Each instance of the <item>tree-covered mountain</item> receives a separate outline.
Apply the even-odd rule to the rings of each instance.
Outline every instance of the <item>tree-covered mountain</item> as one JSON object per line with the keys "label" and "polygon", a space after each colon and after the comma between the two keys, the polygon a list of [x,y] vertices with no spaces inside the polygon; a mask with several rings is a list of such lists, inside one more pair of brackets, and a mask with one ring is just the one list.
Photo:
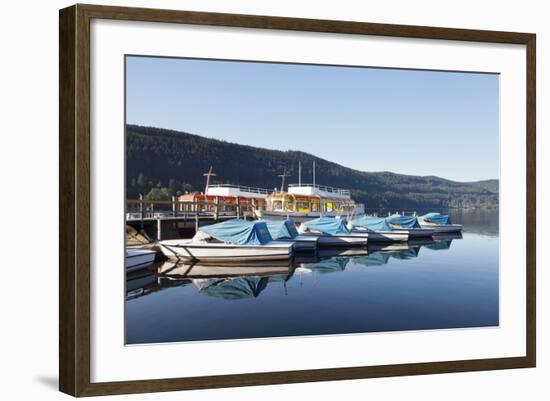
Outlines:
{"label": "tree-covered mountain", "polygon": [[316,165],[316,182],[323,185],[350,189],[353,199],[366,205],[366,209],[398,209],[417,210],[429,208],[436,209],[459,207],[498,207],[498,179],[473,182],[457,182],[433,176],[417,176],[397,174],[390,172],[364,172],[345,167],[300,151],[279,151],[242,145],[186,133],[157,128],[128,125],[126,140],[127,163],[126,180],[128,199],[135,199],[141,193],[152,199],[168,199],[171,195],[204,190],[205,180],[202,174],[212,166],[216,175],[211,182],[236,184],[271,189],[280,187],[279,175],[285,170],[291,175],[290,182],[298,182],[298,161],[302,164],[302,182],[310,182],[313,160]]}

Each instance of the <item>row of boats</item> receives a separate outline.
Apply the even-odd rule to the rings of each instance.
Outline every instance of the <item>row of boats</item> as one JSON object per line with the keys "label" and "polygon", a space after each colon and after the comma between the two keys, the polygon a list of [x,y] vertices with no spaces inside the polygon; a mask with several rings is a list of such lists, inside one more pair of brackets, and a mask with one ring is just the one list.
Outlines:
{"label": "row of boats", "polygon": [[309,275],[341,272],[351,265],[355,267],[369,267],[386,265],[390,259],[407,260],[417,258],[421,248],[437,251],[438,250],[448,250],[454,238],[460,238],[459,234],[451,234],[429,239],[414,240],[408,243],[372,244],[367,248],[362,247],[338,248],[320,248],[315,254],[297,253],[291,261],[275,261],[251,263],[244,265],[206,263],[186,261],[182,262],[171,259],[155,265],[154,269],[141,269],[128,274],[126,283],[127,299],[135,298],[170,287],[193,284],[201,294],[229,299],[238,299],[256,297],[263,291],[268,283],[289,281],[297,273],[301,278]]}
{"label": "row of boats", "polygon": [[447,215],[430,213],[419,217],[415,216],[395,215],[386,217],[368,216],[364,215],[354,219],[347,219],[340,217],[324,217],[302,222],[297,226],[293,220],[263,220],[249,221],[238,219],[233,219],[220,223],[200,227],[193,239],[183,239],[159,241],[150,249],[131,249],[127,250],[126,265],[128,271],[152,263],[158,250],[168,259],[206,263],[242,263],[263,261],[288,260],[297,252],[310,252],[322,248],[365,246],[378,243],[403,243],[422,238],[430,238],[435,235],[461,233],[462,225],[452,223]]}

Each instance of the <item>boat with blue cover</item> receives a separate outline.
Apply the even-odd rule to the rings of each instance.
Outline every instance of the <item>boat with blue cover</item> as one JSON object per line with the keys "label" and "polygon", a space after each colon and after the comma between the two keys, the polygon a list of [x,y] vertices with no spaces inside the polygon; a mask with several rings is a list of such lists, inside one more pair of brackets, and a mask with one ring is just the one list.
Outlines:
{"label": "boat with blue cover", "polygon": [[430,228],[422,228],[416,216],[410,216],[400,215],[396,214],[385,218],[386,221],[391,228],[396,230],[408,232],[409,240],[416,238],[426,237],[430,237],[434,234],[434,230]]}
{"label": "boat with blue cover", "polygon": [[278,260],[291,258],[294,247],[293,242],[274,241],[270,234],[265,222],[257,221],[248,221],[237,219],[233,219],[220,223],[200,227],[193,239],[171,240],[158,241],[164,255],[171,259],[199,261],[203,263],[208,262],[246,263],[267,260]]}
{"label": "boat with blue cover", "polygon": [[461,224],[453,224],[449,216],[438,213],[428,213],[418,218],[420,224],[422,228],[432,229],[436,233],[456,233],[462,231],[463,227]]}
{"label": "boat with blue cover", "polygon": [[302,235],[298,233],[295,224],[292,220],[265,220],[265,222],[272,238],[277,241],[288,242],[294,243],[294,251],[315,251],[320,236],[312,235]]}
{"label": "boat with blue cover", "polygon": [[409,232],[406,230],[400,230],[392,228],[386,220],[385,218],[364,215],[348,222],[348,228],[357,231],[366,231],[369,235],[369,242],[394,242],[407,241],[409,238]]}
{"label": "boat with blue cover", "polygon": [[351,231],[346,225],[345,221],[339,218],[327,217],[323,217],[313,220],[302,222],[299,228],[299,232],[304,235],[314,235],[318,236],[318,244],[321,246],[366,246],[369,235],[369,232],[361,232]]}

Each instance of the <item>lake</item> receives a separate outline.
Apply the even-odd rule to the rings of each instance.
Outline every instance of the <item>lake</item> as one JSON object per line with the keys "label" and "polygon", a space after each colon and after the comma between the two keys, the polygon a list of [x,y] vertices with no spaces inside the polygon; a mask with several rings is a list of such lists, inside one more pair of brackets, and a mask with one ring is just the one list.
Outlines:
{"label": "lake", "polygon": [[318,255],[297,256],[291,265],[275,264],[252,267],[220,267],[176,265],[170,262],[155,265],[151,269],[129,274],[127,278],[125,323],[127,344],[313,335],[499,326],[499,255],[498,210],[478,210],[449,211],[453,222],[465,225],[462,238],[438,237],[434,241],[374,248],[323,251]]}

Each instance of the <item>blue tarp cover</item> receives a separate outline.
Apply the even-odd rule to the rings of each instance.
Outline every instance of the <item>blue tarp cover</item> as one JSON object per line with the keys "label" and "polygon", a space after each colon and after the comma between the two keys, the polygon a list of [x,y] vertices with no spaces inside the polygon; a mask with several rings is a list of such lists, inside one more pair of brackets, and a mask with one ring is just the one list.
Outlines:
{"label": "blue tarp cover", "polygon": [[216,239],[233,244],[244,245],[264,245],[272,241],[272,238],[266,225],[265,222],[251,222],[238,219],[233,219],[221,223],[200,227],[199,231],[207,234]]}
{"label": "blue tarp cover", "polygon": [[386,218],[386,221],[390,224],[396,225],[406,229],[415,228],[421,228],[418,222],[416,217],[412,216],[393,215]]}
{"label": "blue tarp cover", "polygon": [[350,232],[346,226],[345,222],[341,219],[334,218],[328,217],[323,217],[308,221],[301,223],[308,229],[320,232],[324,234],[332,235],[345,234],[349,234]]}
{"label": "blue tarp cover", "polygon": [[392,229],[388,224],[385,218],[376,217],[370,216],[363,216],[352,220],[352,224],[357,227],[361,227],[376,231],[391,231]]}
{"label": "blue tarp cover", "polygon": [[443,225],[448,225],[452,224],[450,219],[448,215],[444,215],[437,213],[429,213],[420,217],[422,218],[422,219],[429,222],[436,224]]}
{"label": "blue tarp cover", "polygon": [[263,222],[265,222],[272,238],[275,240],[282,239],[292,239],[296,238],[299,234],[297,230],[293,221],[289,220],[267,220]]}

